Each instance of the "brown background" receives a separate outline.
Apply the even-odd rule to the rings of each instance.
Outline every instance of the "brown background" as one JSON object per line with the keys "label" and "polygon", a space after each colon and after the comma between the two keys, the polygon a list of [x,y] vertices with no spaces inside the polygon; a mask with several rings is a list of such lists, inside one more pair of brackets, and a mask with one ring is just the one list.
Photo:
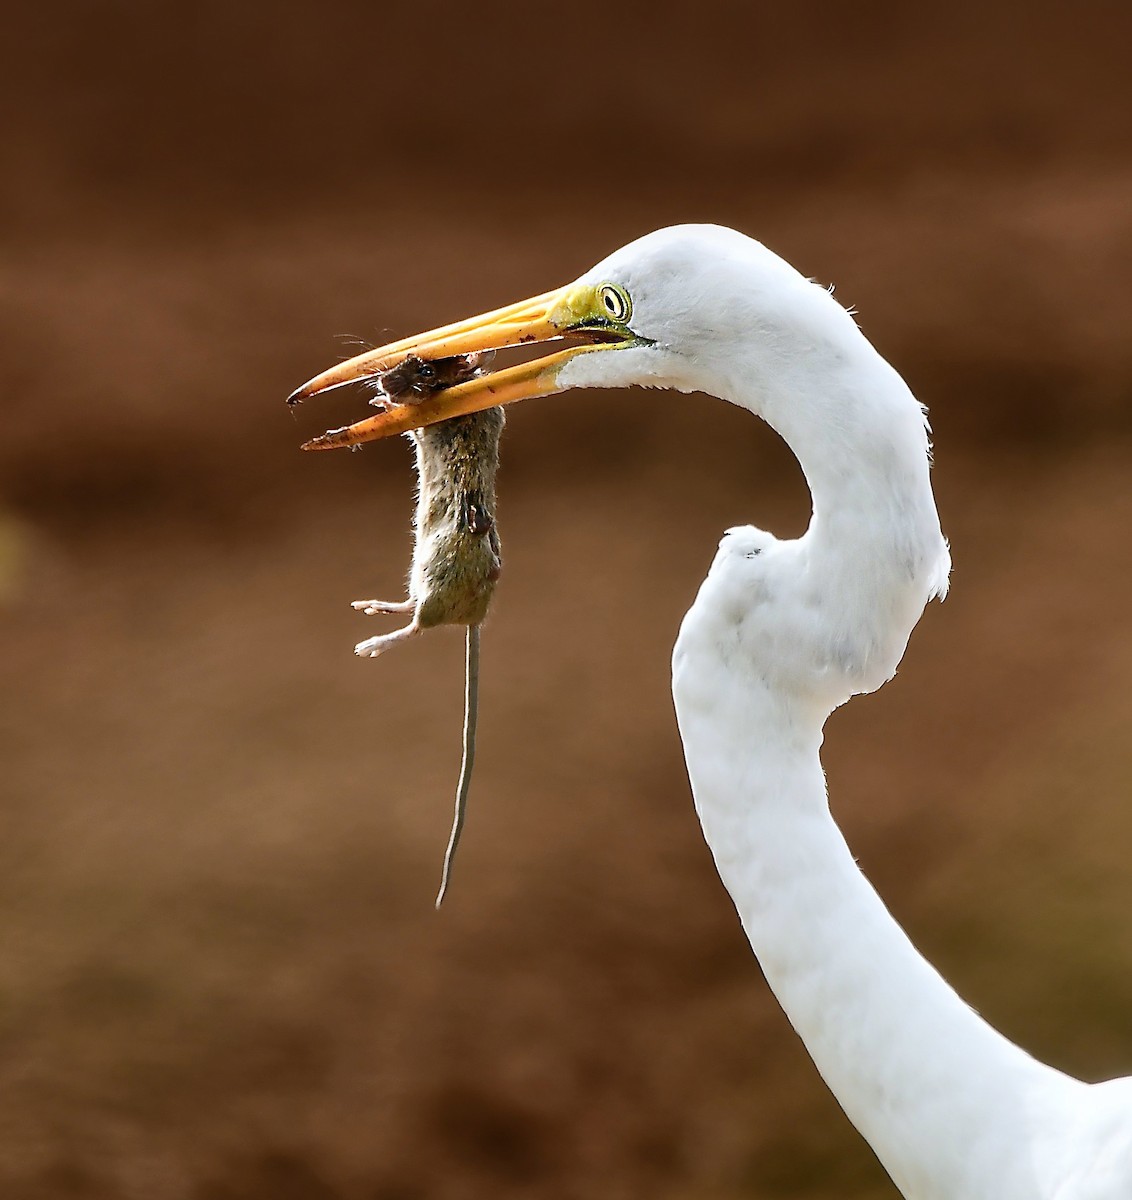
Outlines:
{"label": "brown background", "polygon": [[0,1194],[19,1200],[415,1200],[426,1197],[890,1197],[893,1189],[829,1097],[762,982],[698,834],[666,687],[669,646],[723,527],[750,519],[789,536],[805,527],[808,500],[793,460],[757,421],[716,401],[648,393],[557,398],[512,413],[501,482],[507,570],[487,633],[481,747],[469,827],[450,905],[431,911],[459,754],[461,635],[443,630],[374,664],[353,659],[352,642],[381,626],[348,610],[352,597],[399,592],[410,552],[411,454],[402,442],[351,455],[301,456],[302,438],[364,412],[361,396],[337,395],[288,417],[281,397],[355,344],[402,334],[560,284],[630,237],[675,220],[720,220],[756,235],[859,308],[864,329],[933,408],[939,503],[956,558],[952,598],[928,611],[896,682],[831,721],[825,754],[835,809],[863,866],[918,943],[985,1015],[1045,1059],[1090,1078],[1132,1071],[1132,817],[1132,646],[1128,618],[1132,364],[1132,27],[1127,6],[776,5],[72,4],[6,12],[0,222],[0,331],[5,377],[0,463],[0,746]]}

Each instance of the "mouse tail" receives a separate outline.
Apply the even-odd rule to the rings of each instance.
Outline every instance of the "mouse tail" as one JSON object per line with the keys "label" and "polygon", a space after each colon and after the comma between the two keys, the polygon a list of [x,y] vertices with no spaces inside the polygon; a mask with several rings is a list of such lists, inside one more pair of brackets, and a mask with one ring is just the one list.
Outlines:
{"label": "mouse tail", "polygon": [[443,901],[450,881],[452,868],[462,833],[475,753],[477,717],[480,650],[480,625],[467,625],[466,646],[466,672],[465,703],[461,768],[456,794],[453,821],[443,864],[441,883],[434,906],[439,909]]}

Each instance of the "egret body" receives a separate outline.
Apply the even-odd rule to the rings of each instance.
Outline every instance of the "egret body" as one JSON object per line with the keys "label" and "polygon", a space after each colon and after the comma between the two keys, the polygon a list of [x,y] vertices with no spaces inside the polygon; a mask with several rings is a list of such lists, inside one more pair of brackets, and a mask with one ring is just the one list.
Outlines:
{"label": "egret body", "polygon": [[295,398],[377,373],[412,353],[429,358],[555,338],[579,343],[540,359],[456,386],[407,414],[394,411],[314,440],[312,449],[351,444],[462,412],[575,387],[648,386],[707,392],[751,411],[776,429],[797,456],[811,490],[814,513],[804,536],[786,542],[751,526],[728,531],[680,631],[673,657],[673,694],[695,802],[707,842],[767,980],[829,1087],[908,1200],[1128,1200],[1132,1195],[1132,1078],[1088,1085],[1038,1062],[978,1017],[916,950],[857,867],[829,811],[819,754],[824,724],[834,707],[891,679],[926,603],[946,590],[950,563],[930,485],[928,440],[922,407],[832,296],[754,240],[715,226],[684,226],[658,231],[622,248],[566,288],[364,354],[313,379]]}

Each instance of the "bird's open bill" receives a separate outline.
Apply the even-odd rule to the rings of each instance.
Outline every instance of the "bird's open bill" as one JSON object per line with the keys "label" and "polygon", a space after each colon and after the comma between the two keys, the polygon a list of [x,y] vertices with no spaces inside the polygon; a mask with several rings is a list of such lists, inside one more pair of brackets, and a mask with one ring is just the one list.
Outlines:
{"label": "bird's open bill", "polygon": [[296,390],[286,401],[292,405],[328,390],[381,375],[413,355],[425,361],[567,338],[580,343],[525,363],[484,374],[442,390],[415,404],[396,404],[374,416],[307,441],[302,449],[319,450],[355,445],[430,425],[448,418],[563,390],[556,381],[561,366],[578,354],[633,344],[639,341],[628,328],[629,310],[627,298],[611,285],[574,284],[488,313],[378,347],[327,369]]}

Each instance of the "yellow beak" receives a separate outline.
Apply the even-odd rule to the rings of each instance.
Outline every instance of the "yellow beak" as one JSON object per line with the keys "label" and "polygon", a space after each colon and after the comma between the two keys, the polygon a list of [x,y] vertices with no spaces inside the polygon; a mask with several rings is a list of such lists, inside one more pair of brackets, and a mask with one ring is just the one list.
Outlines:
{"label": "yellow beak", "polygon": [[572,337],[583,342],[523,364],[481,375],[437,392],[418,403],[396,404],[377,415],[348,426],[328,432],[303,444],[303,450],[321,450],[355,445],[430,425],[448,418],[563,390],[556,381],[561,365],[578,354],[632,343],[636,340],[629,330],[603,317],[594,302],[594,287],[572,285],[534,298],[376,348],[326,370],[302,385],[286,401],[291,405],[347,383],[378,377],[413,355],[426,361]]}

